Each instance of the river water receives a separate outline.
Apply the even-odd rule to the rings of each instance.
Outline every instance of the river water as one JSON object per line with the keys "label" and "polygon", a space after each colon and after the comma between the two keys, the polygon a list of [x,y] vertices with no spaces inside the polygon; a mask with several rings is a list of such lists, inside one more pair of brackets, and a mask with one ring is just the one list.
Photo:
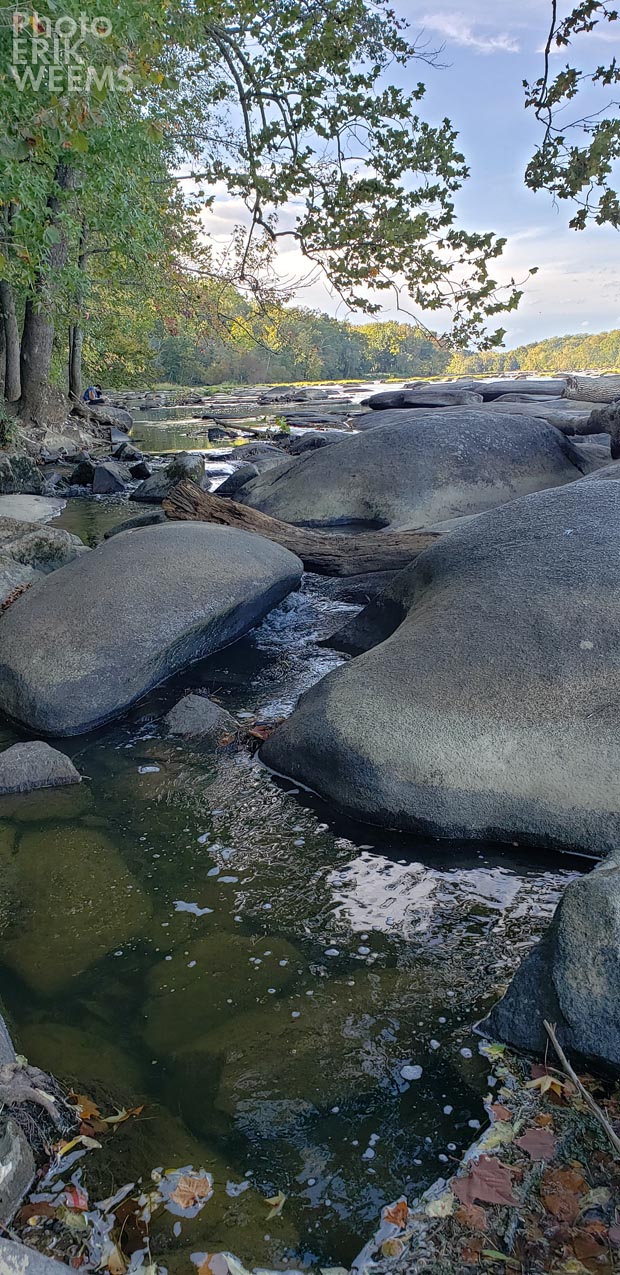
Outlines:
{"label": "river water", "polygon": [[[333,600],[331,583],[306,575],[303,586],[245,638],[152,693],[120,721],[92,735],[58,742],[87,778],[79,788],[0,799],[0,839],[6,888],[0,910],[0,996],[9,1009],[21,1051],[106,1107],[145,1103],[145,1110],[88,1159],[83,1173],[93,1199],[160,1167],[206,1168],[215,1178],[214,1196],[196,1219],[154,1221],[152,1255],[172,1272],[191,1272],[196,1253],[231,1250],[250,1266],[348,1266],[373,1231],[382,1205],[404,1193],[411,1197],[452,1166],[483,1120],[489,1070],[473,1027],[546,924],[562,890],[581,865],[567,857],[503,847],[447,845],[348,822],[317,798],[269,775],[247,748],[217,754],[166,736],[161,717],[188,688],[204,689],[243,721],[273,722],[290,711],[299,694],[344,658],[319,643],[355,609]],[[91,543],[129,511],[123,502],[73,500],[56,525],[69,525]],[[268,1222],[265,1200],[283,1190],[288,1199],[280,1216]],[[2,744],[16,739],[6,728]]]}

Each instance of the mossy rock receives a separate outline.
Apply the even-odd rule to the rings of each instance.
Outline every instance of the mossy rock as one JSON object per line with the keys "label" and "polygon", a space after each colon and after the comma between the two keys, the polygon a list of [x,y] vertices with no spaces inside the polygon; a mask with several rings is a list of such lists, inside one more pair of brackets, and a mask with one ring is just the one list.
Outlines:
{"label": "mossy rock", "polygon": [[144,1091],[143,1077],[139,1063],[114,1040],[92,1032],[46,1019],[27,1021],[19,1029],[16,1045],[31,1063],[54,1075],[60,1080],[97,1101],[107,1098],[118,1105],[132,1104],[139,1100]]}
{"label": "mossy rock", "polygon": [[0,819],[9,819],[21,823],[54,823],[65,820],[77,820],[88,814],[93,809],[93,796],[87,784],[76,785],[59,789],[41,789],[30,792],[9,794],[0,796]]}

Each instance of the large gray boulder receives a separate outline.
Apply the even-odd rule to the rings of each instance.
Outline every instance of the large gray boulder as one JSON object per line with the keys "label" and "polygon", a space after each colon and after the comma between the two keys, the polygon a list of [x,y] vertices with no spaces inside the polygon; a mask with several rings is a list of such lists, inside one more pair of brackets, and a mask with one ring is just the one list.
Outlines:
{"label": "large gray boulder", "polygon": [[158,470],[140,484],[131,495],[130,500],[147,503],[160,503],[167,497],[174,486],[181,481],[187,479],[195,482],[202,487],[205,483],[206,475],[204,457],[198,453],[185,452],[177,454],[165,467]]}
{"label": "large gray boulder", "polygon": [[361,400],[361,405],[370,407],[373,411],[381,411],[389,409],[424,408],[443,408],[481,403],[483,399],[481,393],[460,388],[449,389],[436,389],[432,386],[421,388],[379,392]]}
{"label": "large gray boulder", "polygon": [[69,735],[87,731],[119,715],[146,691],[193,662],[238,639],[299,583],[302,567],[297,557],[271,542],[244,532],[204,524],[171,523],[128,532],[114,537],[66,567],[61,573],[30,588],[0,619],[0,709],[13,718],[44,734]]}
{"label": "large gray boulder", "polygon": [[[322,526],[352,523],[415,529],[451,518],[478,513],[532,491],[564,484],[580,477],[586,468],[583,458],[559,432],[541,420],[483,413],[467,407],[431,412],[399,410],[390,414],[390,421],[358,435],[345,437],[338,445],[337,464],[332,448],[321,449],[291,460],[245,484],[239,497],[245,504],[292,523]],[[383,414],[371,413],[373,420],[381,420]]]}
{"label": "large gray boulder", "polygon": [[396,577],[395,583],[350,626],[351,645],[365,652],[333,672],[302,697],[294,713],[265,743],[261,756],[273,770],[291,775],[356,818],[444,838],[480,839],[567,849],[598,857],[620,843],[620,744],[616,708],[620,693],[620,591],[617,578],[620,546],[620,489],[616,482],[579,482],[554,491],[542,491],[485,514],[446,536]]}
{"label": "large gray boulder", "polygon": [[548,1043],[544,1020],[554,1023],[560,1043],[571,1055],[577,1053],[588,1059],[620,1068],[620,858],[617,854],[595,868],[590,875],[578,878],[569,885],[541,942],[527,955],[518,969],[505,995],[482,1025],[486,1032],[523,1049],[542,1052]]}
{"label": "large gray boulder", "polygon": [[40,788],[57,787],[81,782],[81,776],[69,758],[43,741],[38,740],[17,743],[0,753],[0,794],[28,792]]}
{"label": "large gray boulder", "polygon": [[0,517],[0,604],[13,595],[16,589],[29,586],[46,575],[69,563],[88,551],[79,538],[65,530],[9,517]]}
{"label": "large gray boulder", "polygon": [[40,494],[43,489],[43,480],[41,472],[32,457],[20,453],[15,454],[5,453],[0,456],[0,494]]}

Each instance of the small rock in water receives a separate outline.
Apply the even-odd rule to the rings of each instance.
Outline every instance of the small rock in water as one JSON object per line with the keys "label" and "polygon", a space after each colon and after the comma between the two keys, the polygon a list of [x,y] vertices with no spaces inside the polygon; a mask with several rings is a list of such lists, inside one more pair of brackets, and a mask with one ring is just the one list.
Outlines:
{"label": "small rock in water", "polygon": [[401,1068],[400,1074],[402,1078],[409,1081],[412,1080],[417,1080],[421,1078],[423,1070],[422,1066],[415,1064],[417,1065],[406,1065]]}

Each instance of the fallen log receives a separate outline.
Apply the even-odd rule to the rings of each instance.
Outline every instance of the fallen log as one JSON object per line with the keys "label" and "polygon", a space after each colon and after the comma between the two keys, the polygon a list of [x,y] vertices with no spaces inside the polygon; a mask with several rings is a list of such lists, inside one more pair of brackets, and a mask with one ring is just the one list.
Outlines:
{"label": "fallen log", "polygon": [[391,531],[363,532],[356,536],[331,534],[301,527],[273,518],[229,498],[218,497],[216,493],[206,493],[190,480],[184,480],[175,486],[163,502],[163,510],[170,520],[202,521],[232,527],[263,536],[287,548],[301,559],[306,570],[325,575],[350,576],[378,571],[398,570],[404,567],[439,538],[441,533],[421,531]]}

